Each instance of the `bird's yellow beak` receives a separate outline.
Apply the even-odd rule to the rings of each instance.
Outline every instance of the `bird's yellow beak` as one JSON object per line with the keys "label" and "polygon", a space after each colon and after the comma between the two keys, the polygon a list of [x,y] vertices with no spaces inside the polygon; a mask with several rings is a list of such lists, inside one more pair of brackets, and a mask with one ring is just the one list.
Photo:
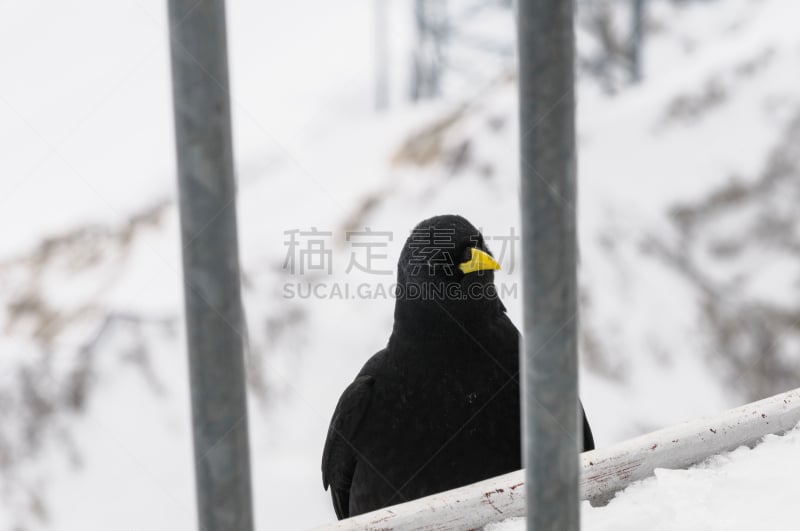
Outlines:
{"label": "bird's yellow beak", "polygon": [[500,270],[501,266],[492,256],[485,252],[476,248],[471,248],[471,259],[465,262],[459,264],[459,268],[465,275],[473,272],[487,270]]}

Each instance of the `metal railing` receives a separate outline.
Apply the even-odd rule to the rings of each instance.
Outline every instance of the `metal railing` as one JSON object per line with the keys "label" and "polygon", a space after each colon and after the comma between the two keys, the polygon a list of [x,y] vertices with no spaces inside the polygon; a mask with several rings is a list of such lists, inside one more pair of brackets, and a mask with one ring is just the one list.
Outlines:
{"label": "metal railing", "polygon": [[522,261],[523,325],[520,367],[523,463],[526,469],[528,529],[578,531],[580,526],[578,496],[578,452],[582,443],[578,396],[577,355],[576,175],[574,79],[574,25],[572,0],[520,0],[517,4],[518,64],[521,193],[520,194]]}
{"label": "metal railing", "polygon": [[198,519],[199,528],[204,531],[251,531],[253,526],[243,349],[244,333],[237,237],[234,168],[231,129],[224,0],[169,0],[170,37],[177,155],[187,338],[189,356]]}

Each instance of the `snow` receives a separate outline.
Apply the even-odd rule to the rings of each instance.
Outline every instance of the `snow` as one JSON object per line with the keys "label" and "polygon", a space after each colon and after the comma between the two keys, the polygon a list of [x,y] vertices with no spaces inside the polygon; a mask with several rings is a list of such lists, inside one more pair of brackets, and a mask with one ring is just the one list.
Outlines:
{"label": "snow", "polygon": [[[702,463],[687,470],[657,469],[653,477],[633,484],[620,493],[605,506],[593,507],[586,501],[582,506],[582,529],[589,531],[630,531],[646,529],[657,531],[678,530],[731,531],[759,529],[767,531],[793,529],[796,518],[795,501],[800,493],[800,485],[796,480],[800,467],[800,428],[796,428],[781,436],[769,435],[754,448],[740,447],[734,451],[712,457]],[[486,525],[485,531],[512,531],[525,529],[523,519],[511,519],[501,523]]]}
{"label": "snow", "polygon": [[[165,7],[157,0],[83,0],[62,4],[0,0],[0,54],[8,82],[0,90],[0,141],[7,148],[0,162],[0,220],[6,228],[0,251],[0,506],[0,529],[193,529],[195,521],[192,460],[175,188]],[[286,298],[285,284],[389,287],[394,278],[346,270],[352,250],[345,240],[345,230],[388,230],[394,234],[380,267],[392,270],[406,234],[421,219],[440,213],[460,213],[482,228],[495,252],[512,227],[518,231],[516,89],[505,58],[483,56],[472,65],[478,77],[452,79],[444,98],[412,106],[404,101],[411,22],[407,2],[391,3],[392,107],[383,115],[372,112],[372,27],[364,2],[305,0],[277,5],[245,0],[228,3],[241,256],[249,337],[250,421],[255,509],[257,528],[307,528],[334,519],[328,494],[321,489],[319,461],[330,415],[339,395],[369,356],[384,346],[392,323],[392,298]],[[578,88],[582,355],[581,394],[599,444],[604,446],[647,431],[722,410],[798,385],[783,365],[771,374],[785,378],[753,391],[756,356],[764,349],[789,364],[800,359],[797,337],[784,330],[771,348],[748,346],[751,336],[736,337],[722,349],[708,313],[709,291],[725,295],[715,302],[734,317],[776,311],[754,304],[760,300],[795,312],[798,295],[796,256],[757,239],[731,260],[721,261],[707,250],[722,237],[742,242],[762,212],[792,212],[792,189],[765,194],[700,222],[687,237],[671,215],[675,208],[699,204],[730,182],[758,183],[800,109],[798,3],[788,0],[651,3],[658,26],[646,48],[646,81],[608,95],[583,73]],[[332,231],[333,275],[301,276],[284,270],[286,230]],[[454,114],[459,115],[439,136],[440,149],[424,164],[404,147],[409,139]],[[692,114],[673,112],[677,102],[702,100],[710,83],[723,88],[723,99]],[[479,26],[506,43],[513,35],[510,15],[494,14]],[[509,253],[497,282],[513,290],[520,276]],[[504,301],[513,320],[520,322],[520,299],[511,291]],[[699,271],[709,290],[676,265],[675,255]],[[593,45],[581,29],[579,50]],[[459,164],[454,155],[466,146],[467,157]]]}

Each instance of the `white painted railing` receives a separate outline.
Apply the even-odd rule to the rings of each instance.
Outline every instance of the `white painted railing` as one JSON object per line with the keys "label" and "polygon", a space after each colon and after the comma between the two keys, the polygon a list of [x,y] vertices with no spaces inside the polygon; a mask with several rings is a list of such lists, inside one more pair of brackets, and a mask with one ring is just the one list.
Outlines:
{"label": "white painted railing", "polygon": [[[800,388],[728,411],[717,416],[690,421],[631,439],[612,446],[581,454],[581,498],[601,504],[632,482],[649,477],[656,468],[684,468],[702,461],[712,455],[731,450],[743,445],[754,445],[766,434],[786,432],[800,422]],[[317,531],[350,530],[465,530],[479,528],[489,523],[524,515],[524,471],[516,471],[508,474],[449,491],[383,509],[320,527]]]}

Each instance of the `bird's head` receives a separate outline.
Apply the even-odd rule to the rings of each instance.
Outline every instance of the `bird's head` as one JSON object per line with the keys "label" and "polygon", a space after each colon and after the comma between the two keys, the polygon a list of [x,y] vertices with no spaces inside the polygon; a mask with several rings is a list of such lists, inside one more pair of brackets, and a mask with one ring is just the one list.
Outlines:
{"label": "bird's head", "polygon": [[494,259],[478,229],[460,215],[441,215],[424,220],[413,229],[404,246],[398,262],[398,279],[396,316],[399,310],[403,317],[422,321],[443,313],[462,321],[470,321],[492,313],[502,308],[494,283],[494,271],[500,269],[499,263]]}

